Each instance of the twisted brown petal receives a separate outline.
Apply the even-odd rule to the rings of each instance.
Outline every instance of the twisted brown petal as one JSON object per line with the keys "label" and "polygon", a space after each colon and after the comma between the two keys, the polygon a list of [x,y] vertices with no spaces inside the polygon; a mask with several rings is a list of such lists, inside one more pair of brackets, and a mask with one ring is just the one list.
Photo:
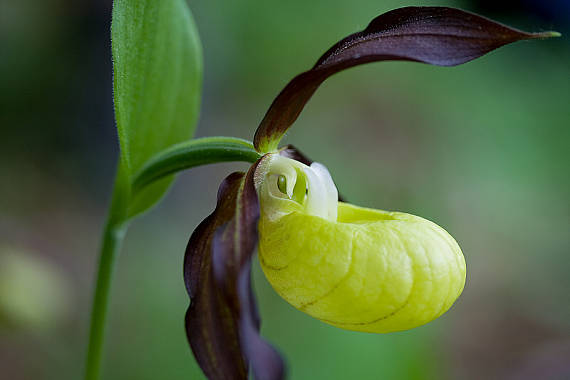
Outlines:
{"label": "twisted brown petal", "polygon": [[249,170],[238,193],[234,218],[218,230],[214,237],[213,246],[213,268],[216,282],[223,291],[228,303],[236,310],[239,316],[239,337],[244,356],[251,365],[254,376],[259,380],[278,380],[284,378],[284,364],[278,352],[259,335],[260,320],[251,286],[251,258],[258,240],[257,226],[260,212],[259,202],[254,183],[255,172],[263,157],[253,165]]}
{"label": "twisted brown petal", "polygon": [[245,176],[241,173],[233,173],[224,180],[219,189],[217,206],[213,213],[200,224],[191,236],[187,249],[184,264],[184,276],[188,292],[192,300],[186,315],[186,331],[193,352],[201,368],[209,379],[247,379],[249,363],[257,380],[278,380],[284,378],[284,364],[278,352],[260,337],[259,333],[260,321],[250,281],[251,260],[257,241],[257,224],[259,217],[259,205],[253,179],[259,161],[253,165]]}
{"label": "twisted brown petal", "polygon": [[217,206],[213,213],[200,224],[193,233],[188,244],[184,260],[184,277],[187,290],[191,298],[191,303],[186,314],[186,333],[195,358],[206,376],[210,379],[247,379],[247,365],[243,358],[241,347],[239,343],[238,324],[238,316],[228,303],[226,298],[218,287],[214,279],[212,268],[212,239],[217,228],[233,219],[238,191],[243,179],[244,173],[233,173],[222,182],[219,188]]}
{"label": "twisted brown petal", "polygon": [[280,139],[297,118],[305,105],[323,81],[335,73],[362,64],[379,61],[396,60],[420,62],[440,66],[454,66],[470,61],[506,44],[522,40],[558,36],[556,32],[528,33],[511,28],[475,14],[448,7],[405,7],[388,12],[375,18],[363,31],[350,35],[333,46],[319,59],[313,68],[299,75],[289,82],[273,102],[255,133],[254,144],[258,151],[267,152],[276,150]]}

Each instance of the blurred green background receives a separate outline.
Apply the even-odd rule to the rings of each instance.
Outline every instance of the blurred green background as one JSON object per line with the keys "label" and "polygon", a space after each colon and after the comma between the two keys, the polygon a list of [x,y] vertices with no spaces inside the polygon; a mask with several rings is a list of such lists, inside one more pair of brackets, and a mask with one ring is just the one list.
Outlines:
{"label": "blurred green background", "polygon": [[[291,379],[570,379],[570,275],[570,170],[570,45],[566,38],[518,43],[456,68],[438,68],[412,63],[378,63],[346,71],[325,82],[283,142],[295,144],[312,158],[328,166],[344,198],[358,205],[415,213],[439,223],[455,237],[464,251],[468,268],[466,290],[449,312],[426,326],[406,332],[383,335],[348,332],[318,322],[289,306],[272,291],[256,263],[253,276],[263,319],[262,333],[286,356]],[[1,0],[0,25],[0,366],[4,379],[79,379],[82,372],[98,244],[119,151],[113,117],[110,45],[110,0]],[[391,0],[251,1],[190,1],[203,41],[205,60],[204,100],[197,136],[226,135],[250,138],[274,96],[295,75],[311,66],[321,53],[339,39],[364,27],[374,16],[409,3]],[[183,316],[189,303],[182,279],[182,259],[189,234],[213,208],[218,184],[230,171],[247,168],[245,164],[222,164],[184,172],[163,203],[132,224],[119,261],[113,293],[104,370],[104,379],[202,379],[184,335]],[[464,1],[436,3],[474,11],[529,31],[555,29],[569,36],[570,8],[569,1]],[[427,1],[414,4],[437,5]]]}

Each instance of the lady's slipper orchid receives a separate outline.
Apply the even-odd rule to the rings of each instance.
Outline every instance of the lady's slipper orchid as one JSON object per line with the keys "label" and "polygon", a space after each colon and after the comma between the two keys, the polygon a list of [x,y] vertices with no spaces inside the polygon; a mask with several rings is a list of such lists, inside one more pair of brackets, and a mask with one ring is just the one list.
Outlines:
{"label": "lady's slipper orchid", "polygon": [[216,209],[195,230],[189,241],[184,262],[184,276],[191,303],[186,316],[186,328],[189,341],[197,360],[209,379],[246,379],[250,368],[257,379],[279,379],[284,377],[284,365],[279,354],[259,336],[260,321],[250,283],[251,257],[258,242],[262,269],[274,289],[293,306],[324,322],[350,330],[382,333],[408,329],[427,323],[447,311],[463,290],[465,279],[465,262],[459,245],[445,230],[431,222],[413,215],[362,208],[339,201],[336,186],[324,165],[312,162],[291,146],[278,149],[278,143],[321,83],[335,73],[360,64],[389,60],[415,61],[440,66],[453,66],[470,61],[506,44],[521,40],[551,37],[555,32],[527,33],[510,28],[474,14],[446,7],[408,7],[391,11],[376,18],[361,32],[351,35],[334,45],[317,62],[313,68],[295,77],[275,99],[255,133],[254,146],[263,156],[245,173],[232,173],[220,185]]}

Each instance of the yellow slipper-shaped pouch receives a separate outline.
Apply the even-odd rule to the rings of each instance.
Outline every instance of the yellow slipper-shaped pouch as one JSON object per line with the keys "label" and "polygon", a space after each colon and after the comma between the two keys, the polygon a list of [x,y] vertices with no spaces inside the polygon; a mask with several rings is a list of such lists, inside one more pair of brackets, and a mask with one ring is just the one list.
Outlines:
{"label": "yellow slipper-shaped pouch", "polygon": [[262,269],[271,285],[285,300],[298,309],[326,323],[349,330],[382,333],[411,329],[433,320],[448,310],[463,290],[466,272],[464,257],[456,241],[442,228],[432,222],[417,216],[398,212],[389,212],[359,207],[338,201],[338,192],[324,165],[314,163],[309,166],[274,153],[261,165],[256,177],[256,186],[260,200],[261,214],[259,225],[259,255]]}

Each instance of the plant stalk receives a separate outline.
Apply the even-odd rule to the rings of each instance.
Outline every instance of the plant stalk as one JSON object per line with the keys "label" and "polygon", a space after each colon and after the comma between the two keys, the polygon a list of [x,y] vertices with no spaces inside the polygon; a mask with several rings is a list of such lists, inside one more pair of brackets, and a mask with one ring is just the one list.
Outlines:
{"label": "plant stalk", "polygon": [[102,237],[94,297],[92,302],[91,321],[85,369],[85,380],[99,380],[100,375],[108,309],[112,280],[117,259],[128,225],[126,221],[126,212],[128,189],[125,185],[128,183],[125,179],[120,166],[117,175],[111,203]]}
{"label": "plant stalk", "polygon": [[91,324],[86,366],[85,380],[98,380],[100,375],[100,371],[103,347],[110,292],[112,278],[114,271],[116,259],[127,227],[119,227],[108,224],[105,228],[100,255],[96,286],[91,315]]}

